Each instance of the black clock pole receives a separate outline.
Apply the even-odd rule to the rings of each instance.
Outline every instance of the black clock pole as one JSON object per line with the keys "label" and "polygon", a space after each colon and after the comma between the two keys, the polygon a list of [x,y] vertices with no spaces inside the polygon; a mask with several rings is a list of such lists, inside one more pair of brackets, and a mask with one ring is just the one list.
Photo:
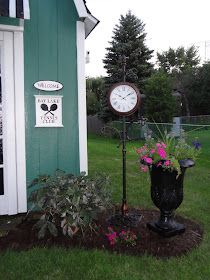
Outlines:
{"label": "black clock pole", "polygon": [[[127,117],[123,116],[123,126],[122,145],[123,143],[122,147],[123,165],[123,171],[122,169],[123,175],[123,194],[122,205],[121,209],[123,217],[128,211],[127,201],[126,186],[126,140],[127,136],[126,127],[126,118]],[[126,82],[126,58],[125,54],[122,59],[123,59],[123,82]]]}
{"label": "black clock pole", "polygon": [[[133,211],[133,213],[128,213],[126,186],[126,143],[127,137],[126,118],[126,114],[124,114],[122,118],[122,129],[121,133],[122,151],[122,179],[123,195],[122,200],[121,213],[115,213],[115,215],[111,216],[108,220],[111,225],[116,225],[130,227],[137,227],[137,226],[140,221],[142,216],[139,212],[138,210]],[[122,58],[123,74],[123,83],[127,84],[126,81],[126,60],[127,58],[124,54]],[[140,99],[138,99],[136,106],[138,106]],[[138,89],[135,89],[136,93],[138,93]]]}

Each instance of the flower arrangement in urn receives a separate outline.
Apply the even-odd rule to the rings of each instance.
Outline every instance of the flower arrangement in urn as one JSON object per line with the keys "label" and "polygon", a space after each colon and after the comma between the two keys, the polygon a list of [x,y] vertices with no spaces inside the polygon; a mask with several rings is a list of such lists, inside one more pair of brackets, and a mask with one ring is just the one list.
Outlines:
{"label": "flower arrangement in urn", "polygon": [[189,145],[186,141],[183,131],[181,135],[177,140],[173,135],[167,134],[165,131],[157,141],[149,135],[145,135],[146,143],[141,147],[135,150],[140,158],[140,165],[141,171],[146,172],[153,166],[160,167],[164,170],[173,171],[177,171],[177,175],[181,175],[181,167],[180,165],[184,164],[183,160],[184,161],[188,160],[188,165],[191,161],[192,166],[195,160],[198,156],[200,152],[201,145],[196,138],[192,143],[194,145]]}
{"label": "flower arrangement in urn", "polygon": [[187,168],[194,166],[197,157],[200,151],[201,144],[196,140],[194,141],[192,146],[187,143],[183,134],[177,139],[171,135],[170,135],[165,132],[162,136],[160,140],[155,141],[150,135],[146,137],[146,143],[141,147],[136,150],[140,159],[140,167],[143,172],[150,170],[151,184],[151,197],[153,202],[160,210],[160,215],[159,220],[147,224],[148,228],[166,237],[168,237],[185,232],[185,226],[176,222],[174,219],[174,211],[179,207],[183,200],[183,184],[185,172]]}

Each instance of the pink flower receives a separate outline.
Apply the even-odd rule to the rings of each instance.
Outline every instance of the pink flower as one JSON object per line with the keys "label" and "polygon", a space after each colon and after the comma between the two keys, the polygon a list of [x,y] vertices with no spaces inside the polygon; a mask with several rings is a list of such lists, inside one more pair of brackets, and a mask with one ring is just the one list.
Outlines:
{"label": "pink flower", "polygon": [[166,157],[166,153],[164,149],[163,148],[159,148],[158,151],[159,156],[163,159],[167,158]]}
{"label": "pink flower", "polygon": [[152,154],[156,153],[155,152],[155,149],[151,149],[150,152]]}
{"label": "pink flower", "polygon": [[111,233],[105,234],[107,237],[110,243],[110,245],[115,245],[117,241],[117,233],[112,230],[114,229],[111,228],[109,228],[109,231],[111,229],[112,231]]}
{"label": "pink flower", "polygon": [[151,158],[147,157],[146,159],[145,157],[145,162],[149,164],[153,164],[151,163],[153,162]]}
{"label": "pink flower", "polygon": [[146,153],[147,149],[147,146],[143,145],[145,146],[143,146],[140,148],[136,149],[136,151],[138,154],[142,154]]}
{"label": "pink flower", "polygon": [[168,160],[166,160],[164,164],[166,165],[164,166],[169,166],[170,165],[170,161]]}
{"label": "pink flower", "polygon": [[142,152],[141,148],[137,148],[139,149],[136,149],[136,152],[139,154],[143,153]]}
{"label": "pink flower", "polygon": [[160,162],[158,162],[157,167],[162,166],[162,163]]}
{"label": "pink flower", "polygon": [[161,144],[164,149],[166,148],[166,144],[162,142]]}
{"label": "pink flower", "polygon": [[156,143],[156,147],[161,148],[161,144],[160,143]]}
{"label": "pink flower", "polygon": [[141,158],[142,161],[145,161],[147,157],[147,155],[143,155]]}
{"label": "pink flower", "polygon": [[141,165],[141,171],[146,172],[148,171],[148,166]]}

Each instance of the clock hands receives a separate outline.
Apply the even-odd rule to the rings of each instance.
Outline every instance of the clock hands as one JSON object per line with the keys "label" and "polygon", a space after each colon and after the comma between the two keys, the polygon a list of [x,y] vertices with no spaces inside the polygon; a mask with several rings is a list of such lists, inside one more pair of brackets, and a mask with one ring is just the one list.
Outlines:
{"label": "clock hands", "polygon": [[122,96],[116,93],[114,94],[122,98]]}
{"label": "clock hands", "polygon": [[133,92],[132,92],[128,94],[124,97],[121,98],[125,100],[126,100],[126,96],[127,98],[128,96],[133,94]]}

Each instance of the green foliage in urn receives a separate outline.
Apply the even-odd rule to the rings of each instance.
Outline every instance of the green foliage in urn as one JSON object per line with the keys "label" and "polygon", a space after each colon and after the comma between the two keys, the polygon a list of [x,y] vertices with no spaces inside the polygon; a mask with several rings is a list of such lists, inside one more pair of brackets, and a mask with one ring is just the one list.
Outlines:
{"label": "green foliage in urn", "polygon": [[83,234],[86,229],[93,229],[99,213],[107,208],[111,206],[110,199],[110,193],[106,187],[108,183],[108,178],[103,175],[98,175],[93,178],[86,176],[82,173],[79,177],[69,174],[67,174],[61,171],[56,171],[53,176],[46,175],[37,177],[32,183],[31,186],[40,186],[37,190],[33,191],[30,197],[32,204],[31,209],[39,210],[42,214],[40,220],[35,224],[35,228],[39,229],[38,234],[38,238],[43,238],[46,234],[48,232],[54,236],[57,236],[59,228],[61,228],[64,235],[72,237],[80,230]]}

